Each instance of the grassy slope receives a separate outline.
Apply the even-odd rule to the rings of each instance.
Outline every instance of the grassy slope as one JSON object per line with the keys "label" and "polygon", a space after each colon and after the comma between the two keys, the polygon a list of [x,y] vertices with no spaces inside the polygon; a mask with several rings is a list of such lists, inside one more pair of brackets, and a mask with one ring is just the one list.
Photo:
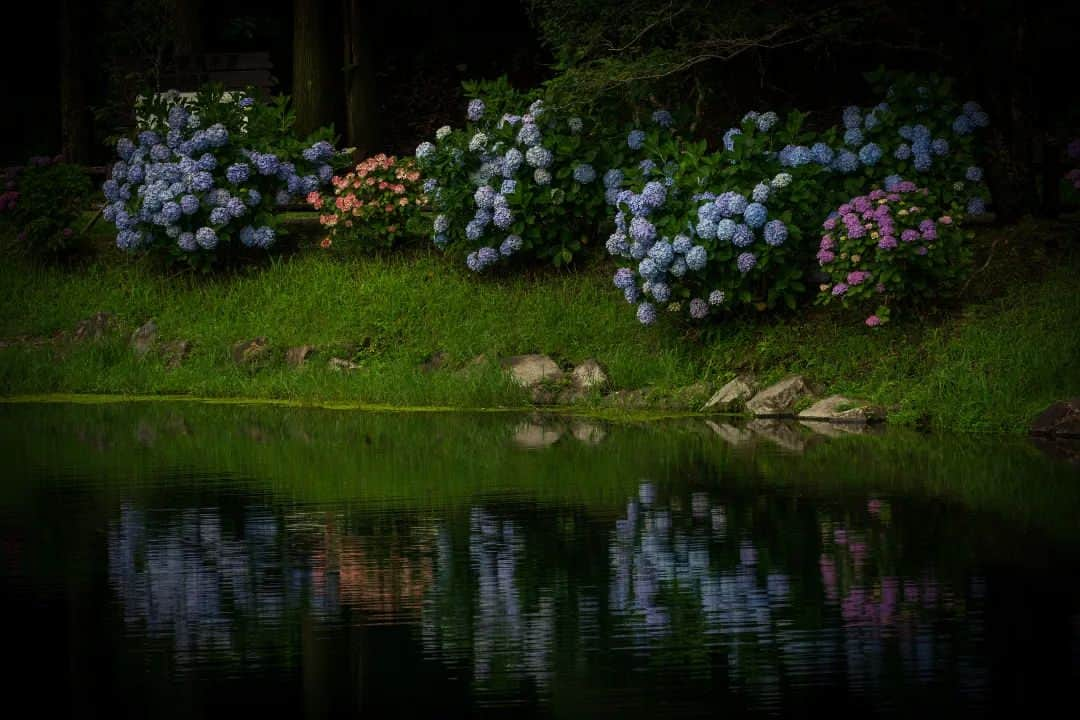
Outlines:
{"label": "grassy slope", "polygon": [[[342,260],[311,252],[230,278],[168,277],[138,262],[118,262],[114,255],[77,270],[31,268],[6,260],[0,271],[0,337],[51,335],[102,309],[118,314],[124,330],[101,342],[70,346],[0,349],[0,395],[51,392],[168,393],[472,407],[524,405],[525,394],[508,383],[493,360],[512,353],[545,352],[566,363],[595,357],[605,364],[616,388],[653,387],[660,397],[702,379],[717,383],[748,369],[766,380],[797,370],[827,389],[890,405],[896,422],[928,420],[937,427],[1017,431],[1048,402],[1080,393],[1080,273],[1080,261],[1072,250],[1042,251],[1044,235],[1068,248],[1075,226],[1030,225],[982,234],[982,245],[998,240],[993,261],[969,288],[967,305],[935,319],[912,319],[873,333],[832,312],[817,311],[799,318],[730,322],[703,341],[669,325],[643,329],[610,284],[608,267],[480,281],[433,254]],[[193,354],[181,368],[167,372],[158,358],[138,362],[126,348],[127,331],[151,317],[157,321],[162,339],[186,338],[194,342]],[[365,369],[351,374],[332,373],[318,360],[299,372],[284,367],[284,347],[307,343],[323,348],[323,356],[355,354]],[[265,334],[278,354],[255,372],[233,366],[227,351],[234,341]],[[425,374],[418,365],[437,350],[450,356],[449,368]],[[461,369],[480,353],[490,362]]]}

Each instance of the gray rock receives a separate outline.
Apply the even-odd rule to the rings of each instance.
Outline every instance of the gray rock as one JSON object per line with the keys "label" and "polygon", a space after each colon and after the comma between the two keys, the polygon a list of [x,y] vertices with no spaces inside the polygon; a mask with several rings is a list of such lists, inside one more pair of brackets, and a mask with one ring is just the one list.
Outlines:
{"label": "gray rock", "polygon": [[571,374],[571,381],[576,389],[583,392],[602,388],[608,384],[609,380],[607,375],[599,363],[594,359],[589,359],[574,368]]}
{"label": "gray rock", "polygon": [[130,346],[137,357],[141,358],[146,356],[153,347],[156,341],[158,329],[156,323],[151,319],[134,331],[131,337]]}
{"label": "gray rock", "polygon": [[169,342],[164,345],[161,352],[162,358],[167,369],[176,369],[186,360],[190,353],[192,346],[190,341],[181,339]]}
{"label": "gray rock", "polygon": [[798,418],[803,421],[824,421],[835,423],[864,424],[883,421],[886,416],[885,410],[880,407],[849,399],[839,395],[834,395],[818,401],[805,410],[799,413]]}
{"label": "gray rock", "polygon": [[1065,438],[1080,438],[1080,397],[1076,397],[1069,400],[1059,402],[1052,405],[1035,418],[1030,428],[1030,433],[1034,435]]}
{"label": "gray rock", "polygon": [[573,424],[571,431],[574,437],[579,441],[588,445],[597,445],[604,440],[606,436],[606,432],[602,426],[595,423],[583,421],[578,421]]}
{"label": "gray rock", "polygon": [[290,348],[286,351],[286,362],[289,367],[297,368],[303,366],[309,358],[316,350],[315,346],[309,345],[303,345]]}
{"label": "gray rock", "polygon": [[517,446],[527,449],[541,449],[551,446],[561,438],[562,432],[561,428],[546,426],[531,422],[524,422],[515,429],[513,440]]}
{"label": "gray rock", "polygon": [[703,411],[726,412],[735,412],[740,411],[745,407],[746,401],[750,399],[754,392],[754,380],[747,376],[739,376],[727,383],[710,398],[702,408]]}
{"label": "gray rock", "polygon": [[360,364],[341,358],[333,357],[328,360],[328,368],[337,372],[349,372],[357,370],[361,368]]}
{"label": "gray rock", "polygon": [[98,340],[105,336],[108,332],[115,324],[115,315],[108,312],[99,312],[91,317],[80,321],[76,326],[73,332],[72,339],[76,342],[91,340]]}
{"label": "gray rock", "polygon": [[796,375],[787,378],[758,392],[746,404],[747,410],[758,417],[792,417],[794,413],[794,407],[800,400],[811,395],[811,390],[801,376]]}
{"label": "gray rock", "polygon": [[502,365],[511,375],[514,382],[523,387],[530,388],[544,382],[561,380],[563,374],[561,369],[550,357],[540,354],[527,354],[507,358],[502,361]]}
{"label": "gray rock", "polygon": [[715,432],[718,436],[728,444],[734,447],[745,447],[753,444],[754,438],[753,434],[745,429],[728,423],[718,423],[711,420],[706,420],[706,425]]}
{"label": "gray rock", "polygon": [[852,435],[861,435],[877,433],[883,426],[878,424],[846,422],[810,421],[801,420],[800,424],[818,435],[834,438]]}
{"label": "gray rock", "polygon": [[253,339],[245,341],[240,341],[234,344],[231,351],[233,361],[238,364],[250,364],[262,359],[269,353],[269,344],[266,337],[258,337]]}

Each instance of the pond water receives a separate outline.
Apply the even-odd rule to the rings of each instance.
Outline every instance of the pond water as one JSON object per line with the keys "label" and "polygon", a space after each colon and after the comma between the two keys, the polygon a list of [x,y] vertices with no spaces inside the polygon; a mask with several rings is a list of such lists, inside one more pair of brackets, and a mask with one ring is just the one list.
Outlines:
{"label": "pond water", "polygon": [[1028,715],[1075,695],[1070,684],[1080,677],[1080,494],[1077,466],[1053,458],[1023,439],[886,432],[870,435],[767,423],[740,427],[699,419],[632,424],[512,415],[389,414],[187,403],[0,406],[0,443],[8,469],[0,486],[1,572],[9,688],[49,688],[33,700],[37,715],[213,716],[260,708],[286,715],[644,717],[913,714]]}

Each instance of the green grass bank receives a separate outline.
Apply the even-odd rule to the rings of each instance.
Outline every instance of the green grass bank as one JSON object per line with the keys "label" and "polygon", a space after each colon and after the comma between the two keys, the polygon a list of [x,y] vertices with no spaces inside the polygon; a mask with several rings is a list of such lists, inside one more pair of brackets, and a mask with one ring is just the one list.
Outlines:
{"label": "green grass bank", "polygon": [[[1035,414],[1052,402],[1080,393],[1080,254],[1075,250],[1076,219],[980,230],[976,272],[958,304],[907,318],[874,332],[836,310],[804,309],[797,314],[737,319],[704,334],[665,323],[643,328],[610,283],[611,266],[604,264],[511,277],[479,279],[433,252],[350,258],[306,251],[234,274],[214,277],[166,273],[150,264],[105,251],[77,266],[44,267],[4,258],[0,278],[0,396],[70,393],[265,398],[307,403],[472,408],[527,407],[529,394],[508,381],[497,362],[503,356],[540,351],[566,364],[596,357],[606,368],[614,390],[648,389],[646,403],[658,407],[696,406],[703,382],[715,388],[739,373],[750,372],[766,382],[797,371],[825,391],[873,401],[890,408],[890,422],[958,430],[1022,432]],[[189,357],[172,370],[158,354],[139,360],[128,347],[131,330],[153,317],[162,341],[185,339],[193,344]],[[68,338],[78,322],[102,310],[116,314],[116,327],[101,340],[73,342]],[[269,359],[253,367],[237,366],[229,355],[233,343],[265,335],[273,348]],[[303,368],[289,368],[284,358],[287,347],[313,344],[319,351]],[[599,393],[580,404],[585,412],[618,412]],[[325,361],[333,356],[353,359],[361,368],[347,373],[331,371]],[[423,364],[438,352],[446,364],[434,371]]]}

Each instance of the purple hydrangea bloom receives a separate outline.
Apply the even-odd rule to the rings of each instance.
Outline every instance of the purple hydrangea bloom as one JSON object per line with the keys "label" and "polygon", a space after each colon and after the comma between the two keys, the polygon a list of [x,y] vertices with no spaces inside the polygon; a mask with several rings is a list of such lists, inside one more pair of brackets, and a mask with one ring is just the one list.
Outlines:
{"label": "purple hydrangea bloom", "polygon": [[239,184],[247,181],[250,177],[250,167],[244,163],[234,163],[227,168],[226,173],[226,177],[229,182],[233,184]]}
{"label": "purple hydrangea bloom", "polygon": [[747,247],[753,243],[754,239],[753,231],[746,225],[741,223],[736,225],[734,232],[731,239],[733,245],[740,248]]}
{"label": "purple hydrangea bloom", "polygon": [[233,197],[226,203],[225,208],[230,216],[234,218],[238,218],[246,214],[247,208],[241,198]]}
{"label": "purple hydrangea bloom", "polygon": [[198,246],[194,233],[188,232],[181,232],[177,240],[177,245],[183,250],[187,252],[192,252],[196,250]]}
{"label": "purple hydrangea bloom", "polygon": [[229,211],[223,207],[215,207],[210,214],[210,224],[217,226],[221,226],[227,224],[230,219]]}
{"label": "purple hydrangea bloom", "polygon": [[507,229],[513,222],[513,215],[509,207],[504,206],[500,206],[493,212],[493,221],[495,226],[501,229]]}
{"label": "purple hydrangea bloom", "polygon": [[634,285],[635,279],[633,269],[624,267],[617,270],[613,277],[613,283],[616,288],[624,290]]}
{"label": "purple hydrangea bloom", "polygon": [[167,224],[173,224],[179,221],[182,215],[182,211],[180,205],[175,202],[170,201],[163,204],[161,212],[163,218]]}
{"label": "purple hydrangea bloom", "polygon": [[639,242],[650,243],[656,238],[656,227],[644,217],[634,217],[630,225],[629,234],[631,238]]}
{"label": "purple hydrangea bloom", "polygon": [[650,285],[647,292],[658,302],[663,303],[668,301],[671,296],[671,289],[666,283],[660,282],[655,282]]}
{"label": "purple hydrangea bloom", "polygon": [[520,236],[512,234],[506,237],[500,246],[499,251],[503,256],[509,256],[521,249],[523,242]]}
{"label": "purple hydrangea bloom", "polygon": [[652,208],[658,208],[662,206],[666,200],[667,194],[666,190],[663,184],[655,181],[649,181],[644,187],[641,194],[641,197],[645,204]]}
{"label": "purple hydrangea bloom", "polygon": [[139,145],[145,148],[150,148],[160,143],[160,136],[155,132],[150,130],[146,130],[138,133],[138,139]]}
{"label": "purple hydrangea bloom", "polygon": [[848,285],[842,282],[838,282],[832,287],[831,294],[834,296],[841,296],[845,294],[848,289]]}
{"label": "purple hydrangea bloom", "polygon": [[748,272],[756,266],[757,262],[757,258],[752,252],[744,252],[739,255],[736,260],[737,269],[744,274]]}
{"label": "purple hydrangea bloom", "polygon": [[708,315],[709,307],[705,300],[699,298],[695,298],[690,301],[689,308],[689,313],[692,318],[697,319],[703,319]]}

